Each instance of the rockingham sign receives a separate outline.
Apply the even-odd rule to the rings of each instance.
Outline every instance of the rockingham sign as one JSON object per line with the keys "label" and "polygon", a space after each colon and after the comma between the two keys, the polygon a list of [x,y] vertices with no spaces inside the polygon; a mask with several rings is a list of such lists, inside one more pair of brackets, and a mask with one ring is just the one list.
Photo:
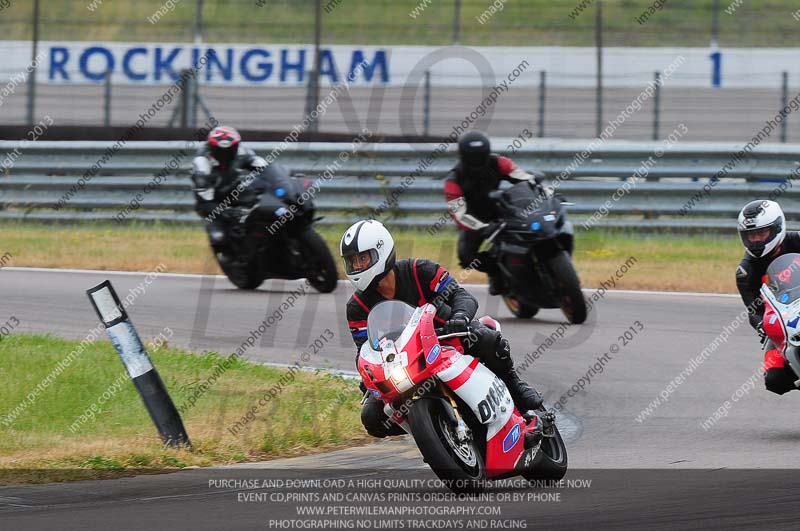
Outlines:
{"label": "rockingham sign", "polygon": [[[252,85],[285,86],[306,85],[310,71],[314,65],[314,47],[309,45],[217,45],[197,46],[190,44],[59,42],[42,42],[39,49],[44,51],[46,59],[37,72],[37,81],[42,83],[79,84],[103,83],[107,72],[111,72],[113,84],[159,85],[172,83],[178,79],[181,70],[191,68],[205,54],[209,60],[199,81],[204,84],[241,86]],[[325,85],[338,85],[350,76],[354,85],[369,85],[389,82],[388,50],[374,47],[338,46],[321,50],[321,79]],[[14,71],[18,62],[23,70],[30,54],[28,42],[0,41],[0,51],[6,60],[3,76],[6,70]]]}
{"label": "rockingham sign", "polygon": [[[37,67],[37,82],[52,84],[102,84],[110,71],[112,83],[132,85],[167,85],[177,80],[181,70],[189,67],[208,54],[208,64],[199,80],[202,84],[221,86],[306,86],[314,63],[314,47],[310,44],[220,44],[196,45],[188,43],[60,42],[44,41],[38,46],[44,57]],[[336,86],[352,75],[351,85],[357,87],[385,86],[392,87],[420,86],[425,70],[431,71],[431,82],[439,86],[489,87],[496,85],[517,65],[524,61],[530,65],[515,83],[519,86],[536,86],[539,82],[539,71],[547,71],[547,86],[588,88],[595,87],[596,50],[592,47],[464,47],[331,45],[322,47],[320,55],[320,78],[323,86]],[[739,88],[780,88],[782,71],[788,71],[793,86],[800,77],[796,48],[741,48],[720,50],[716,60],[707,48],[651,48],[607,47],[604,54],[604,84],[608,87],[642,87],[676,57],[685,57],[685,62],[669,81],[669,86],[707,88],[712,86],[715,62],[719,61],[719,80],[722,87]],[[25,71],[31,58],[30,41],[0,41],[0,53],[4,60],[0,81],[8,81],[13,73]]]}

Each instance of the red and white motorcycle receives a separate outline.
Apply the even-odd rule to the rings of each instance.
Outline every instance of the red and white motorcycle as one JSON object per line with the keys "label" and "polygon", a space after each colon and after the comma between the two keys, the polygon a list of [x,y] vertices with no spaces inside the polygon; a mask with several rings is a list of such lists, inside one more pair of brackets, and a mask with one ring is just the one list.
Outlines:
{"label": "red and white motorcycle", "polygon": [[[543,409],[522,415],[516,408],[504,383],[475,357],[463,353],[460,340],[472,332],[438,335],[434,325],[435,305],[426,304],[416,309],[404,302],[393,300],[380,303],[370,311],[367,323],[368,339],[359,351],[358,370],[368,391],[384,402],[386,414],[413,437],[424,459],[438,476],[454,491],[477,491],[485,487],[486,480],[521,475],[527,479],[561,479],[567,471],[567,454],[565,445],[555,424],[555,415]],[[485,316],[480,322],[499,331],[499,323]]]}
{"label": "red and white motorcycle", "polygon": [[762,298],[765,302],[765,310],[762,323],[765,333],[774,344],[776,349],[782,353],[787,364],[799,379],[794,383],[797,388],[800,381],[800,273],[800,253],[788,253],[777,258],[771,262],[766,271],[766,282],[762,284],[761,291]]}

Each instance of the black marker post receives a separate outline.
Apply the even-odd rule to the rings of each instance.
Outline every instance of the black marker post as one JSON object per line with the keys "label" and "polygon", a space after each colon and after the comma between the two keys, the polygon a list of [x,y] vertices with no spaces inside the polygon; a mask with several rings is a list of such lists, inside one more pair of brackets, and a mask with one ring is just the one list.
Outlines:
{"label": "black marker post", "polygon": [[170,446],[191,445],[181,418],[163,382],[151,361],[148,354],[117,295],[110,281],[106,280],[100,284],[86,291],[115,348],[140,395],[149,414],[166,445]]}

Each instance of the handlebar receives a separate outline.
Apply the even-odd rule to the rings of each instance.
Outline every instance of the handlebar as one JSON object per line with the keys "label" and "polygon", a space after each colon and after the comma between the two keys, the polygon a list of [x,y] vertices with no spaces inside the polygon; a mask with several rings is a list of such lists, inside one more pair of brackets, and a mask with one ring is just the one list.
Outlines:
{"label": "handlebar", "polygon": [[460,332],[448,334],[437,335],[437,339],[442,340],[442,339],[446,339],[458,337],[466,337],[472,335],[472,331],[468,331],[464,332]]}
{"label": "handlebar", "polygon": [[468,326],[466,331],[462,332],[458,332],[447,334],[439,334],[445,329],[441,328],[435,328],[434,330],[437,334],[437,339],[441,340],[446,339],[458,337],[467,337],[475,334],[474,333],[472,327]]}

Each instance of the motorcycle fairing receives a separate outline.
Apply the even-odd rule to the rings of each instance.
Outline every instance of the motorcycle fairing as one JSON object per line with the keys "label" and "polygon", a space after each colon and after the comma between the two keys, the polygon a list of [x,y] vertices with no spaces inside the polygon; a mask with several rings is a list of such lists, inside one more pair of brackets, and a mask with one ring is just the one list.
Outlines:
{"label": "motorcycle fairing", "polygon": [[435,373],[473,412],[478,420],[486,426],[486,470],[489,477],[505,474],[512,471],[523,453],[524,434],[532,427],[527,426],[524,419],[517,413],[511,395],[502,380],[472,356],[465,354],[456,354],[451,358],[455,361],[447,367],[439,370]]}

